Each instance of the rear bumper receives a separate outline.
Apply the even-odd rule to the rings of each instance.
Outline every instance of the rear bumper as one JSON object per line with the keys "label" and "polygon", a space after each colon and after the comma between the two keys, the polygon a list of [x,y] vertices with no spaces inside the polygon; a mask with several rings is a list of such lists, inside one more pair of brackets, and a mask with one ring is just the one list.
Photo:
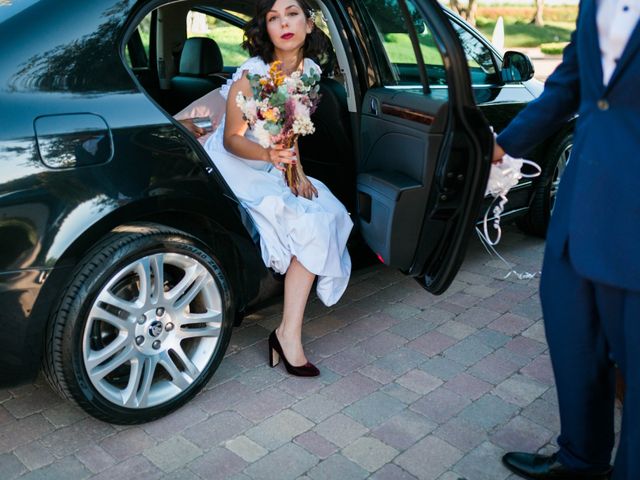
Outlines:
{"label": "rear bumper", "polygon": [[27,382],[35,377],[39,371],[44,341],[44,331],[49,308],[34,310],[39,300],[47,270],[30,269],[11,272],[0,272],[0,387],[5,387]]}

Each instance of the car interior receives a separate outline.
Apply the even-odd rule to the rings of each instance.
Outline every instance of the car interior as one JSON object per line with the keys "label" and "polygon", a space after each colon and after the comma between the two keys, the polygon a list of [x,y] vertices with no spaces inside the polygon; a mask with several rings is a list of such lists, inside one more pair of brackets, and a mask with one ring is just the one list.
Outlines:
{"label": "car interior", "polygon": [[[145,15],[127,41],[125,51],[126,59],[140,84],[159,106],[169,114],[174,115],[192,102],[224,84],[237,68],[249,55],[241,49],[244,24],[254,12],[254,4],[250,1],[232,2],[225,0],[206,2],[183,1],[164,5]],[[332,46],[321,58],[315,59],[322,69],[320,88],[322,99],[313,117],[316,133],[299,140],[303,156],[302,160],[306,173],[326,183],[351,212],[354,207],[353,188],[355,176],[347,87],[335,51]],[[325,30],[331,46],[329,29]]]}
{"label": "car interior", "polygon": [[[418,245],[439,243],[425,239],[424,235],[438,236],[446,223],[437,212],[430,226],[423,228],[438,157],[448,157],[466,172],[466,153],[454,149],[450,155],[442,147],[448,116],[448,91],[443,58],[425,22],[414,6],[408,20],[413,20],[418,39],[412,38],[402,17],[388,15],[385,8],[398,10],[395,2],[380,4],[379,0],[362,0],[362,5],[376,21],[364,26],[372,43],[378,65],[389,68],[383,75],[384,87],[369,90],[363,98],[357,98],[354,83],[356,76],[342,41],[342,36],[327,7],[317,0],[324,22],[319,27],[328,36],[330,47],[322,57],[315,59],[322,69],[320,88],[322,99],[313,118],[316,133],[300,138],[301,162],[307,174],[324,182],[349,211],[359,215],[361,231],[366,241],[384,262],[409,271]],[[254,3],[250,0],[185,0],[165,4],[139,18],[138,25],[125,44],[125,57],[141,86],[156,103],[170,115],[174,115],[194,100],[223,84],[249,55],[241,49],[244,25],[254,12]],[[496,77],[496,58],[483,43],[484,58],[465,46],[469,68],[475,81],[488,81]],[[418,41],[425,63],[415,63],[414,42]],[[352,118],[359,118],[360,133],[354,145]],[[475,48],[478,41],[475,37],[465,43]],[[443,207],[448,212],[454,212],[453,204]],[[461,186],[452,184],[449,188],[452,193]],[[433,250],[428,256],[439,254]]]}
{"label": "car interior", "polygon": [[[174,115],[192,102],[223,84],[249,55],[239,47],[243,37],[243,27],[254,11],[254,3],[250,0],[237,1],[223,0],[186,0],[165,4],[146,14],[128,39],[125,50],[127,62],[143,88],[169,115]],[[300,139],[303,164],[308,174],[325,182],[351,212],[355,206],[352,192],[355,179],[353,156],[352,127],[349,112],[357,112],[348,61],[339,41],[331,41],[339,36],[330,16],[325,14],[321,29],[326,33],[330,47],[324,56],[316,60],[322,68],[320,87],[322,99],[314,116],[315,134]],[[473,35],[460,24],[452,22],[467,52],[473,84],[494,83],[497,78],[496,60],[486,46],[480,45]],[[434,96],[446,96],[446,79],[443,61],[424,22],[417,20],[416,26],[427,65],[428,77]],[[399,58],[384,59],[395,69],[393,74],[399,87],[420,85],[420,75],[415,64],[405,63]],[[397,34],[381,32],[384,36],[384,41],[395,42]],[[386,29],[391,32],[397,31],[398,27],[390,22]],[[324,13],[325,6],[318,4]]]}

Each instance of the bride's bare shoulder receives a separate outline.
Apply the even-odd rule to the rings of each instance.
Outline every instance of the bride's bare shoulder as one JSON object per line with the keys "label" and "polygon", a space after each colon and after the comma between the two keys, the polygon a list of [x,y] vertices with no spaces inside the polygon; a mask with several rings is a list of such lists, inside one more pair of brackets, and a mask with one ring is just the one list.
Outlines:
{"label": "bride's bare shoulder", "polygon": [[248,80],[249,71],[245,69],[239,76],[232,84],[230,90],[230,95],[237,95],[238,92],[243,92],[247,96],[252,95],[252,91],[249,79]]}

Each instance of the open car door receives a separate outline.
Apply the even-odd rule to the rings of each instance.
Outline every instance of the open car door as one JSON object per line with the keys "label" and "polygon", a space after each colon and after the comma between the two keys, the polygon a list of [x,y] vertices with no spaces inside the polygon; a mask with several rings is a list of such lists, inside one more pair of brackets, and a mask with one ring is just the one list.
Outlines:
{"label": "open car door", "polygon": [[[489,126],[475,104],[466,58],[455,32],[437,0],[360,0],[360,14],[376,59],[380,85],[369,89],[364,96],[360,120],[360,154],[357,175],[359,227],[365,240],[382,262],[416,278],[429,291],[437,295],[447,289],[461,265],[469,238],[477,220],[489,173],[493,139]],[[438,71],[437,84],[430,82],[429,70]]]}

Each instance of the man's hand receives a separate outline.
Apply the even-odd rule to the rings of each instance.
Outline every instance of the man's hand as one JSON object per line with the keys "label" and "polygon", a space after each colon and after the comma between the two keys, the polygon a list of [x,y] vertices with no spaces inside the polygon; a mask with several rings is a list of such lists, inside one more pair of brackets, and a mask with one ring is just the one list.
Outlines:
{"label": "man's hand", "polygon": [[492,163],[496,164],[497,163],[501,163],[502,159],[505,154],[505,152],[501,146],[500,146],[494,138],[494,146],[493,150]]}

